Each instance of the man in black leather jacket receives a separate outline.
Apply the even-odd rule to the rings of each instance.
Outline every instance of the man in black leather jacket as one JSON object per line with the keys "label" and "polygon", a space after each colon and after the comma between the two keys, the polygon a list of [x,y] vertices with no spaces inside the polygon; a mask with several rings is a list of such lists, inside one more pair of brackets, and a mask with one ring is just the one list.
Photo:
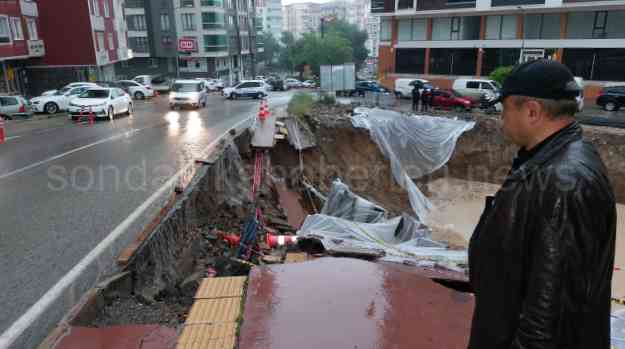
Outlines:
{"label": "man in black leather jacket", "polygon": [[582,130],[572,117],[577,109],[575,98],[579,89],[570,71],[563,65],[554,61],[540,60],[517,66],[506,80],[500,98],[503,103],[503,130],[506,138],[521,148],[503,185],[494,197],[489,197],[484,211],[470,241],[469,254],[470,281],[475,294],[475,305],[469,349],[608,349],[610,345],[610,310],[611,282],[614,260],[616,228],[616,211],[613,190],[606,174],[606,169],[596,149],[582,138]]}

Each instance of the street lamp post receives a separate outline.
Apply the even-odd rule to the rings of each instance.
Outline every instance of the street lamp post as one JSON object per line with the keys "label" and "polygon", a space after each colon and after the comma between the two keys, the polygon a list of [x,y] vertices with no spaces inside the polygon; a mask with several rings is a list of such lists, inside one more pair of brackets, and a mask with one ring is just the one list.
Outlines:
{"label": "street lamp post", "polygon": [[524,10],[522,6],[517,6],[517,9],[521,11],[521,19],[523,22],[521,28],[522,26],[522,37],[521,48],[520,52],[519,63],[522,63],[524,58],[525,38],[526,29],[525,26],[525,15]]}

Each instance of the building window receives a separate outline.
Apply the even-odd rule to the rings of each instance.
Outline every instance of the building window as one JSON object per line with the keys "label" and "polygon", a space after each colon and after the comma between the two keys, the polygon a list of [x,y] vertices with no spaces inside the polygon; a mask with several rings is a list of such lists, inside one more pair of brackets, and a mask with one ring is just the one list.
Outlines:
{"label": "building window", "polygon": [[164,31],[169,31],[171,28],[170,23],[170,19],[169,14],[165,13],[163,13],[160,15],[161,23],[161,30]]}
{"label": "building window", "polygon": [[516,39],[517,21],[517,16],[513,15],[505,15],[501,16],[487,16],[486,31],[486,39],[500,39],[505,40]]}
{"label": "building window", "polygon": [[173,41],[171,36],[167,35],[162,37],[162,45],[165,47],[171,47],[173,45]]}
{"label": "building window", "polygon": [[96,16],[100,16],[100,13],[99,4],[98,0],[89,0],[90,10],[92,15]]}
{"label": "building window", "polygon": [[221,0],[201,0],[201,6],[206,6],[219,7],[223,7],[223,1]]}
{"label": "building window", "polygon": [[108,33],[108,38],[109,48],[110,50],[114,50],[115,48],[115,42],[114,38],[113,33]]}
{"label": "building window", "polygon": [[98,45],[97,49],[98,51],[102,51],[105,50],[105,45],[104,32],[96,32],[97,45]]}
{"label": "building window", "polygon": [[203,29],[208,30],[206,29],[225,28],[225,17],[223,13],[213,12],[202,12],[202,23]]}
{"label": "building window", "polygon": [[145,6],[144,0],[126,0],[125,5],[126,8],[144,8]]}
{"label": "building window", "polygon": [[397,10],[413,9],[414,7],[414,1],[412,0],[398,0],[397,5]]}
{"label": "building window", "polygon": [[182,21],[183,30],[192,31],[196,30],[195,21],[195,14],[190,14],[186,13],[181,15]]}
{"label": "building window", "polygon": [[147,29],[145,15],[129,15],[128,17],[127,15],[128,30],[135,31],[146,31]]}
{"label": "building window", "polygon": [[227,35],[204,35],[204,51],[207,52],[223,51],[227,49]]}
{"label": "building window", "polygon": [[10,32],[9,25],[8,17],[4,16],[0,16],[0,43],[10,43],[11,41],[11,36]]}
{"label": "building window", "polygon": [[426,28],[427,24],[426,19],[403,19],[398,21],[398,41],[409,41],[426,40]]}
{"label": "building window", "polygon": [[140,53],[147,53],[148,51],[148,41],[147,37],[132,37],[128,39],[128,40],[130,48],[135,52]]}
{"label": "building window", "polygon": [[524,19],[524,38],[529,39],[560,39],[560,14],[539,14],[537,15],[526,15]]}
{"label": "building window", "polygon": [[26,21],[27,21],[27,25],[29,36],[29,40],[38,40],[37,22],[35,18],[27,18]]}
{"label": "building window", "polygon": [[568,15],[567,37],[573,39],[592,39],[625,38],[625,15],[625,11],[598,11],[596,12],[573,12]]}
{"label": "building window", "polygon": [[22,40],[24,39],[21,21],[21,19],[12,17],[11,20],[11,24],[13,35],[13,39],[16,40]]}
{"label": "building window", "polygon": [[184,59],[179,59],[179,67],[182,68],[188,68],[188,60]]}
{"label": "building window", "polygon": [[157,58],[151,58],[150,61],[150,66],[153,68],[158,68],[159,65],[158,60]]}
{"label": "building window", "polygon": [[109,16],[110,18],[109,5],[109,0],[103,0],[104,17],[108,18]]}
{"label": "building window", "polygon": [[390,41],[392,38],[392,24],[391,20],[387,19],[383,19],[381,20],[380,29],[380,40],[383,41]]}
{"label": "building window", "polygon": [[181,7],[194,7],[194,0],[181,0]]}
{"label": "building window", "polygon": [[128,68],[129,66],[129,64],[127,60],[125,60],[121,62],[121,67],[124,68]]}

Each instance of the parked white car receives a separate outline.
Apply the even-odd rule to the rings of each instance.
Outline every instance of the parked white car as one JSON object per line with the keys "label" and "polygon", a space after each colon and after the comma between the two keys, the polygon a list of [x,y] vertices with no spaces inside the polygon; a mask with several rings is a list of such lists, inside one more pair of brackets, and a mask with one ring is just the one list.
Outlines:
{"label": "parked white car", "polygon": [[312,80],[307,80],[303,82],[302,83],[302,87],[307,88],[314,88],[316,87],[316,83]]}
{"label": "parked white car", "polygon": [[76,98],[72,99],[69,105],[69,114],[72,119],[76,119],[82,116],[86,116],[92,113],[98,118],[108,118],[112,121],[115,116],[124,113],[131,114],[133,110],[133,102],[129,95],[119,88],[103,88],[90,88],[85,91]]}
{"label": "parked white car", "polygon": [[171,109],[184,106],[190,106],[195,108],[204,107],[206,106],[208,97],[206,86],[202,80],[175,80],[172,85],[172,86],[169,98],[169,104]]}
{"label": "parked white car", "polygon": [[24,97],[18,95],[12,96],[0,95],[0,118],[11,120],[15,117],[27,118],[32,116],[32,111],[31,107],[28,102]]}
{"label": "parked white car", "polygon": [[430,81],[423,79],[411,79],[401,78],[396,80],[395,81],[395,85],[394,92],[397,97],[408,98],[412,98],[412,92],[414,85],[420,83],[423,85],[431,85]]}
{"label": "parked white car", "polygon": [[161,92],[166,92],[170,90],[170,81],[168,78],[158,75],[140,75],[133,78],[132,80],[142,85],[146,86],[150,86],[153,90]]}
{"label": "parked white car", "polygon": [[462,96],[475,98],[476,99],[480,99],[484,94],[491,93],[498,93],[501,88],[498,82],[493,80],[479,79],[456,79],[453,84],[452,89],[457,92]]}
{"label": "parked white car", "polygon": [[[73,82],[75,83],[70,83],[61,88],[62,89],[77,87],[97,87],[99,86],[95,83],[87,82]],[[49,90],[44,92],[43,92],[41,96],[45,96],[52,95],[56,94],[59,90]]]}
{"label": "parked white car", "polygon": [[246,97],[261,98],[267,95],[267,88],[268,84],[261,80],[249,80],[245,81],[242,81],[238,84],[232,87],[226,88],[223,89],[223,96],[229,99],[237,99],[241,97]]}
{"label": "parked white car", "polygon": [[32,98],[30,101],[33,111],[37,113],[43,113],[54,114],[60,111],[64,111],[68,110],[71,100],[77,97],[88,89],[93,88],[92,86],[79,86],[77,87],[66,87],[53,94]]}
{"label": "parked white car", "polygon": [[155,93],[154,89],[148,85],[143,85],[135,81],[131,80],[121,80],[116,82],[120,86],[124,89],[129,92],[130,96],[135,99],[144,99],[150,97],[154,97]]}
{"label": "parked white car", "polygon": [[296,79],[292,78],[288,78],[284,80],[285,85],[289,88],[298,88],[302,87],[302,82]]}

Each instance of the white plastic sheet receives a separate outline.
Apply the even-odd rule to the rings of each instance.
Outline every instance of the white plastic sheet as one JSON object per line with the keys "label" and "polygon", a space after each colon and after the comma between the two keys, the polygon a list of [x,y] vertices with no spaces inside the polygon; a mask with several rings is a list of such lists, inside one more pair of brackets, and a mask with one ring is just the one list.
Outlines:
{"label": "white plastic sheet", "polygon": [[621,309],[611,314],[611,344],[613,348],[620,349],[625,349],[625,309]]}
{"label": "white plastic sheet", "polygon": [[337,217],[356,222],[373,223],[385,220],[387,211],[384,208],[354,194],[339,178],[333,182],[331,191],[324,205],[321,210],[321,214]]}
{"label": "white plastic sheet", "polygon": [[363,108],[356,108],[352,122],[354,126],[368,129],[372,138],[382,152],[390,161],[393,175],[397,183],[408,192],[410,202],[412,208],[421,221],[426,221],[428,213],[432,208],[432,204],[421,192],[411,178],[419,178],[435,171],[448,162],[452,155],[458,138],[465,132],[473,128],[475,123],[466,121],[420,115],[407,115],[388,110]]}

